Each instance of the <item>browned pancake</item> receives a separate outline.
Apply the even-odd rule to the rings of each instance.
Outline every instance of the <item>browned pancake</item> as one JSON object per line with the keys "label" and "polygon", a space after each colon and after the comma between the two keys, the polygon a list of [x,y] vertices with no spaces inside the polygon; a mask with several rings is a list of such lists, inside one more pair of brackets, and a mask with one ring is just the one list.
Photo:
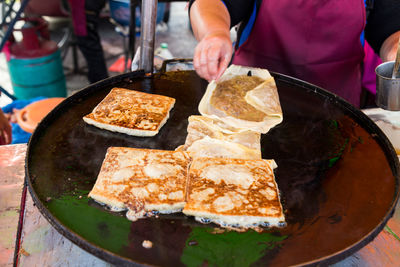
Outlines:
{"label": "browned pancake", "polygon": [[157,134],[159,130],[165,123],[169,116],[169,112],[174,105],[175,99],[166,96],[151,94],[120,88],[113,88],[107,96],[96,106],[92,112],[84,117],[84,121],[97,127],[117,132],[138,136],[153,136]]}
{"label": "browned pancake", "polygon": [[261,122],[265,118],[266,114],[250,105],[245,101],[245,97],[248,91],[252,90],[265,81],[259,77],[255,76],[240,75],[228,80],[223,81],[218,83],[212,95],[210,100],[210,104],[215,108],[224,112],[227,116],[231,116],[236,118],[250,121]]}
{"label": "browned pancake", "polygon": [[235,65],[231,65],[223,74],[218,81],[211,81],[207,87],[207,89],[199,104],[199,111],[201,115],[220,121],[229,126],[229,130],[221,127],[221,131],[228,133],[241,132],[250,130],[256,132],[265,134],[273,127],[282,121],[282,112],[280,104],[278,92],[274,79],[266,69],[253,68]]}
{"label": "browned pancake", "polygon": [[260,226],[264,225],[275,226],[281,226],[285,220],[279,196],[279,191],[275,182],[273,170],[276,166],[274,160],[252,160],[217,158],[195,158],[192,163],[189,172],[186,204],[183,210],[183,214],[195,216],[197,220],[202,221],[207,220],[218,224],[224,227],[232,228],[236,230],[244,230],[251,228],[258,230]]}
{"label": "browned pancake", "polygon": [[133,220],[145,216],[146,212],[157,211],[164,213],[179,212],[183,208],[185,201],[185,192],[188,167],[190,159],[186,152],[169,151],[146,149],[127,148],[119,147],[110,147],[107,152],[95,185],[88,195],[100,203],[106,204],[114,210],[119,210],[128,209],[127,218]]}

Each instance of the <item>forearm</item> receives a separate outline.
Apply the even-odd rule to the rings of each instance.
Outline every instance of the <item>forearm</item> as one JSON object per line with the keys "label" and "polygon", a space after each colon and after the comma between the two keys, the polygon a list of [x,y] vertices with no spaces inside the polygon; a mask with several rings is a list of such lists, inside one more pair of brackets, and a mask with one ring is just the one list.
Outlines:
{"label": "forearm", "polygon": [[[386,51],[387,47],[382,50],[382,46],[385,41],[388,40],[387,45],[391,40],[388,38],[400,30],[400,9],[399,0],[374,0],[374,5],[372,10],[368,17],[366,26],[365,31],[365,35],[366,39],[371,46],[377,54],[382,55],[381,51]],[[385,58],[382,59],[386,60]]]}
{"label": "forearm", "polygon": [[380,50],[380,56],[383,61],[391,61],[395,60],[397,49],[399,42],[400,35],[400,31],[397,31],[388,37],[383,43]]}
{"label": "forearm", "polygon": [[195,36],[198,41],[202,40],[206,36],[217,34],[230,35],[230,16],[225,6],[222,1],[218,0],[197,0],[192,4],[190,11],[190,17],[191,23],[193,30]]}

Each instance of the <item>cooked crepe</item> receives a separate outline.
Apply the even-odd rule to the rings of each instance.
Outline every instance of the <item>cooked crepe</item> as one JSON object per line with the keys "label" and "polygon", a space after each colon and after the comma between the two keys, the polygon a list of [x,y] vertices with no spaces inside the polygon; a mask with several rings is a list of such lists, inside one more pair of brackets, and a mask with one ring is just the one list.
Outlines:
{"label": "cooked crepe", "polygon": [[[277,88],[274,79],[267,70],[263,69],[244,67],[235,65],[231,65],[225,72],[217,83],[214,81],[210,82],[204,95],[199,104],[199,112],[204,116],[220,121],[234,128],[236,133],[250,130],[261,133],[266,133],[273,127],[282,121],[282,113]],[[222,127],[222,131],[228,132]]]}
{"label": "cooked crepe", "polygon": [[188,133],[186,139],[183,149],[186,150],[196,141],[200,140],[207,136],[211,138],[220,140],[239,144],[247,147],[251,149],[260,150],[260,134],[252,131],[247,131],[236,133],[227,133],[222,131],[221,127],[230,129],[228,125],[223,125],[220,121],[211,119],[206,117],[202,116],[193,115],[188,118],[189,123],[187,129]]}
{"label": "cooked crepe", "polygon": [[259,231],[261,226],[280,226],[284,225],[285,220],[282,207],[280,202],[279,191],[274,176],[273,169],[277,167],[274,160],[250,160],[218,158],[194,158],[190,168],[187,189],[187,195],[186,204],[183,210],[183,214],[194,216],[198,220],[202,222],[213,222],[223,227],[231,228],[239,231],[251,228]]}
{"label": "cooked crepe", "polygon": [[180,212],[185,204],[186,184],[187,174],[190,158],[186,152],[169,151],[146,149],[127,148],[119,147],[110,147],[107,152],[95,185],[89,194],[89,196],[98,202],[108,205],[112,210],[116,211],[128,209],[127,215],[128,219],[133,220],[146,216],[155,211],[162,213]]}
{"label": "cooked crepe", "polygon": [[261,159],[261,153],[260,149],[252,149],[240,144],[208,137],[209,136],[205,136],[205,137],[194,142],[189,146],[187,150],[190,154],[191,157],[218,157],[227,158],[250,159]]}
{"label": "cooked crepe", "polygon": [[225,116],[230,116],[245,120],[259,122],[263,120],[266,115],[265,113],[257,109],[248,103],[245,99],[246,93],[252,90],[264,82],[262,78],[255,76],[239,75],[229,79],[219,82],[216,87],[210,99],[210,105],[215,111],[216,115]]}
{"label": "cooked crepe", "polygon": [[157,134],[162,126],[164,125],[169,117],[169,113],[175,104],[175,99],[166,96],[151,94],[120,88],[113,88],[110,92],[94,109],[91,113],[82,118],[87,123],[106,130],[123,133],[136,136],[153,136]]}
{"label": "cooked crepe", "polygon": [[255,132],[249,131],[230,134],[221,131],[220,128],[224,126],[219,122],[203,116],[189,116],[189,123],[187,128],[188,134],[184,145],[177,148],[176,151],[186,151],[190,152],[191,157],[219,157],[230,158],[253,159],[261,159],[260,134]]}

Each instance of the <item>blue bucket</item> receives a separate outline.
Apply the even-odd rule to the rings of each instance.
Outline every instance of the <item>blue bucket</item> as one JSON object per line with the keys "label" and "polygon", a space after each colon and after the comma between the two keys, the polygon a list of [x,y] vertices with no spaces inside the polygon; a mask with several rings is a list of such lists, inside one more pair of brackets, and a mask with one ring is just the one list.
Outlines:
{"label": "blue bucket", "polygon": [[40,96],[49,97],[65,97],[67,92],[66,87],[66,82],[63,70],[61,58],[59,49],[57,51],[49,55],[43,57],[24,59],[26,58],[13,58],[8,61],[8,65],[10,73],[10,76],[15,96],[19,99],[29,99]]}

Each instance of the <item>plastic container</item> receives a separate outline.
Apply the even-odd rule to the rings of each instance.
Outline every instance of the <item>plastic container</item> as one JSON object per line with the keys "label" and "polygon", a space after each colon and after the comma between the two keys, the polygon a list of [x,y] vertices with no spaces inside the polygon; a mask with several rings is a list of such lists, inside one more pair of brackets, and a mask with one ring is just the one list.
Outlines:
{"label": "plastic container", "polygon": [[33,103],[28,105],[17,113],[17,121],[21,128],[26,132],[33,133],[33,132],[40,121],[53,109],[66,98],[47,98],[49,99],[44,99]]}
{"label": "plastic container", "polygon": [[173,57],[172,53],[168,50],[168,44],[166,43],[161,43],[159,47],[155,50],[154,57],[154,67],[156,70],[160,70],[162,66],[164,60],[172,59]]}
{"label": "plastic container", "polygon": [[14,95],[19,99],[30,99],[38,96],[53,97],[66,97],[66,82],[64,74],[60,52],[57,46],[57,43],[51,40],[49,35],[47,22],[40,18],[24,18],[25,24],[21,29],[14,29],[13,32],[20,31],[22,34],[22,41],[17,41],[12,34],[9,42],[10,60],[7,62],[14,91]]}
{"label": "plastic container", "polygon": [[53,97],[66,97],[66,83],[61,60],[60,52],[57,50],[56,52],[44,57],[21,59],[15,58],[10,60],[8,63],[14,94],[19,99],[30,99],[38,96]]}
{"label": "plastic container", "polygon": [[139,65],[140,53],[140,46],[139,46],[136,51],[131,64],[131,71],[135,71],[139,69]]}

